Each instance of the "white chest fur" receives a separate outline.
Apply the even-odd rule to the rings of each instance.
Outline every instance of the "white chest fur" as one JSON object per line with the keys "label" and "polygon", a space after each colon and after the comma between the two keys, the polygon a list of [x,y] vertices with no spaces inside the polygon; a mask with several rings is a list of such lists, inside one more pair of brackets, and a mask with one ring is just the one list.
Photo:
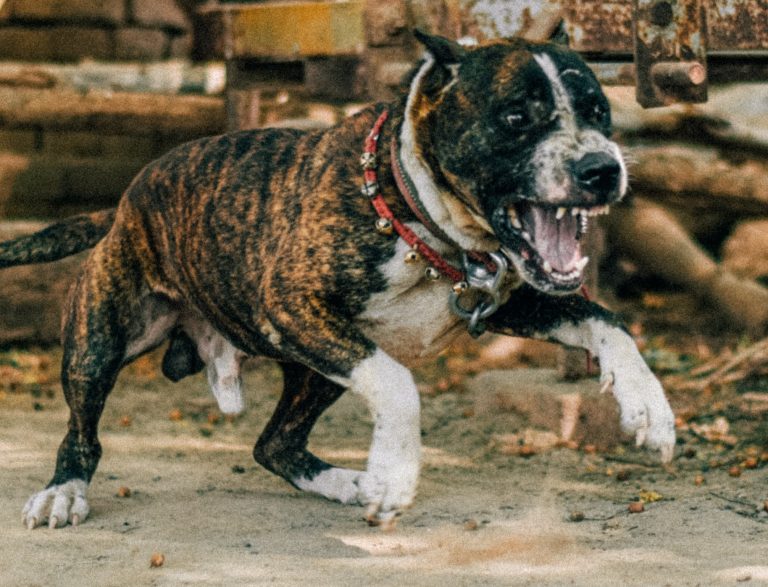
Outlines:
{"label": "white chest fur", "polygon": [[[444,276],[434,282],[426,278],[424,272],[427,265],[422,260],[412,264],[404,263],[404,257],[410,248],[402,239],[398,239],[395,255],[380,268],[388,283],[387,289],[371,297],[364,312],[358,318],[361,330],[387,353],[402,363],[407,364],[419,359],[435,355],[451,342],[466,326],[465,322],[451,312],[449,304],[452,282]],[[447,254],[445,246],[431,238],[422,225],[409,225],[417,234],[442,254]]]}

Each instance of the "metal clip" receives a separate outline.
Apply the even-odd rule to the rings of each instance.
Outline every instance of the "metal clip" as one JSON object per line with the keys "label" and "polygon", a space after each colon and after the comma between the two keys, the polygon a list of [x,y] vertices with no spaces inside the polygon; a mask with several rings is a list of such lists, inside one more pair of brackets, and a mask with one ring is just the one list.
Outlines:
{"label": "metal clip", "polygon": [[[461,318],[468,321],[468,332],[475,338],[481,335],[486,329],[484,320],[494,313],[501,303],[501,287],[508,270],[508,265],[505,256],[499,252],[488,253],[497,267],[496,273],[489,271],[484,264],[473,261],[464,252],[462,262],[468,287],[464,289],[458,288],[451,292],[449,302],[451,310]],[[467,310],[460,305],[459,299],[467,291],[476,291],[483,295],[474,308]]]}

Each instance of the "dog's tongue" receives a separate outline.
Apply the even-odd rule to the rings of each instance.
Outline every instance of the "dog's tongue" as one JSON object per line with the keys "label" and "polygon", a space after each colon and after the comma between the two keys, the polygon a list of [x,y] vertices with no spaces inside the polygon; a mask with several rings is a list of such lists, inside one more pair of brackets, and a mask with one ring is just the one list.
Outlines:
{"label": "dog's tongue", "polygon": [[550,263],[553,269],[561,273],[567,273],[573,270],[576,264],[581,258],[580,246],[577,238],[579,229],[579,217],[571,215],[570,210],[558,221],[555,209],[531,206],[527,215],[531,223],[530,230],[534,245],[537,251],[542,258]]}

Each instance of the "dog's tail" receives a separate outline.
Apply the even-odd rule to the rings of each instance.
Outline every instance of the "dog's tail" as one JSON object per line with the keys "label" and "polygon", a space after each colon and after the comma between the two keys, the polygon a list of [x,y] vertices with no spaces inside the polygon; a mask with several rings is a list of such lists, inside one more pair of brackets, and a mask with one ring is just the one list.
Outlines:
{"label": "dog's tail", "polygon": [[107,234],[114,221],[116,208],[74,216],[53,224],[36,233],[0,243],[0,268],[55,261],[93,247]]}

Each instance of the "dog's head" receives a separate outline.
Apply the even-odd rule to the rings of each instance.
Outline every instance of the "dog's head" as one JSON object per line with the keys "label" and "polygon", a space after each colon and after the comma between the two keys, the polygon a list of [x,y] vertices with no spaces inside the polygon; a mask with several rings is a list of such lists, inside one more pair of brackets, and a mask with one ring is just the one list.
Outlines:
{"label": "dog's head", "polygon": [[517,39],[499,40],[469,48],[440,37],[415,32],[428,54],[411,82],[401,140],[405,147],[410,141],[411,154],[429,173],[444,208],[449,209],[461,232],[495,239],[525,280],[539,290],[554,293],[573,291],[581,284],[586,258],[581,255],[580,241],[589,217],[606,212],[609,205],[621,199],[627,189],[627,172],[619,148],[611,139],[611,119],[608,103],[593,73],[578,55],[556,44],[532,43]]}

